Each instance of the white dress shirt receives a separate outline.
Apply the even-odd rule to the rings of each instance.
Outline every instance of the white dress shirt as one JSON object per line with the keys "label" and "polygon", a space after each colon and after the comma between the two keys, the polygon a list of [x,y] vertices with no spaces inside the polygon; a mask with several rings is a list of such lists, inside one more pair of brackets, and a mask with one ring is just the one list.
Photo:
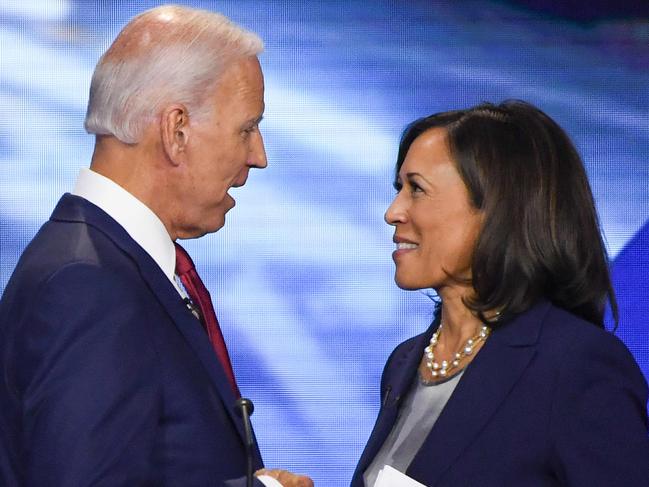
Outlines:
{"label": "white dress shirt", "polygon": [[175,247],[164,225],[157,215],[143,203],[130,193],[113,181],[89,169],[84,168],[80,172],[72,194],[82,197],[100,208],[124,228],[129,235],[151,256],[181,295],[183,294],[175,279]]}
{"label": "white dress shirt", "polygon": [[[143,248],[158,265],[180,295],[185,298],[185,294],[176,280],[175,273],[176,254],[174,244],[163,223],[154,212],[134,196],[112,180],[84,167],[80,172],[72,193],[85,199],[97,206],[104,211],[119,224],[120,224],[134,241]],[[268,475],[262,475],[256,478],[268,487],[282,487],[281,483]]]}

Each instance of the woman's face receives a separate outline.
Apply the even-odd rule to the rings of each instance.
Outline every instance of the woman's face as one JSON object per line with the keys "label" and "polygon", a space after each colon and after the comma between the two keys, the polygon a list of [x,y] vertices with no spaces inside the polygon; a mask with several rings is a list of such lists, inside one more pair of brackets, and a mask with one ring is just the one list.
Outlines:
{"label": "woman's face", "polygon": [[446,287],[467,287],[448,277],[471,278],[470,264],[473,251],[482,222],[482,213],[470,204],[468,191],[459,174],[447,148],[445,128],[432,128],[416,138],[410,147],[397,178],[397,194],[385,215],[386,222],[395,227],[394,240],[397,247],[392,256],[396,266],[395,281],[400,288],[409,289],[434,288],[441,294]]}

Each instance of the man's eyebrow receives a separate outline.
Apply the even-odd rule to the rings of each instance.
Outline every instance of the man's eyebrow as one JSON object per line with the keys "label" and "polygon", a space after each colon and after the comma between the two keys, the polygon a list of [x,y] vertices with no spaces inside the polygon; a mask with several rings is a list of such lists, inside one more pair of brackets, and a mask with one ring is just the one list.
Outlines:
{"label": "man's eyebrow", "polygon": [[261,115],[255,118],[249,119],[243,123],[242,128],[246,130],[250,129],[254,127],[258,126],[263,119],[263,115]]}

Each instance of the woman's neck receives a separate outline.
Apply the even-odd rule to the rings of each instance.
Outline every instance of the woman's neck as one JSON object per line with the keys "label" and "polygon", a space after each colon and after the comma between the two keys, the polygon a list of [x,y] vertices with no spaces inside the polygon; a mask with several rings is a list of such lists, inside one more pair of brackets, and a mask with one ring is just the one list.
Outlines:
{"label": "woman's neck", "polygon": [[464,294],[449,291],[444,293],[439,293],[442,299],[441,318],[443,329],[439,337],[438,350],[441,356],[449,356],[454,353],[479,331],[482,325],[480,320],[472,311],[468,309],[463,300]]}
{"label": "woman's neck", "polygon": [[438,293],[442,300],[441,311],[441,326],[432,336],[428,345],[424,350],[419,369],[420,378],[426,383],[434,383],[453,375],[467,366],[483,346],[489,334],[489,330],[465,304],[466,289],[464,293],[446,288]]}

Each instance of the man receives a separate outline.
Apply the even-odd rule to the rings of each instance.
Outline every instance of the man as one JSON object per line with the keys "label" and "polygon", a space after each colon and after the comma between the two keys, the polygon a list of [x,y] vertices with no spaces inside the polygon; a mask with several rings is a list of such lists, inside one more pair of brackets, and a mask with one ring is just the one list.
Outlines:
{"label": "man", "polygon": [[[222,228],[226,213],[235,203],[228,190],[245,184],[250,168],[264,168],[267,164],[259,123],[264,109],[262,75],[257,56],[263,47],[258,37],[237,27],[220,14],[166,5],[138,15],[126,26],[99,61],[92,81],[85,129],[97,137],[90,169],[82,170],[72,194],[63,195],[51,217],[24,252],[0,302],[0,485],[54,486],[234,486],[245,485],[246,455],[244,425],[235,408],[239,393],[209,297],[183,248],[174,244],[175,239],[195,238]],[[254,485],[311,486],[310,479],[280,470],[261,470]],[[252,454],[256,470],[264,466],[255,444]]]}

